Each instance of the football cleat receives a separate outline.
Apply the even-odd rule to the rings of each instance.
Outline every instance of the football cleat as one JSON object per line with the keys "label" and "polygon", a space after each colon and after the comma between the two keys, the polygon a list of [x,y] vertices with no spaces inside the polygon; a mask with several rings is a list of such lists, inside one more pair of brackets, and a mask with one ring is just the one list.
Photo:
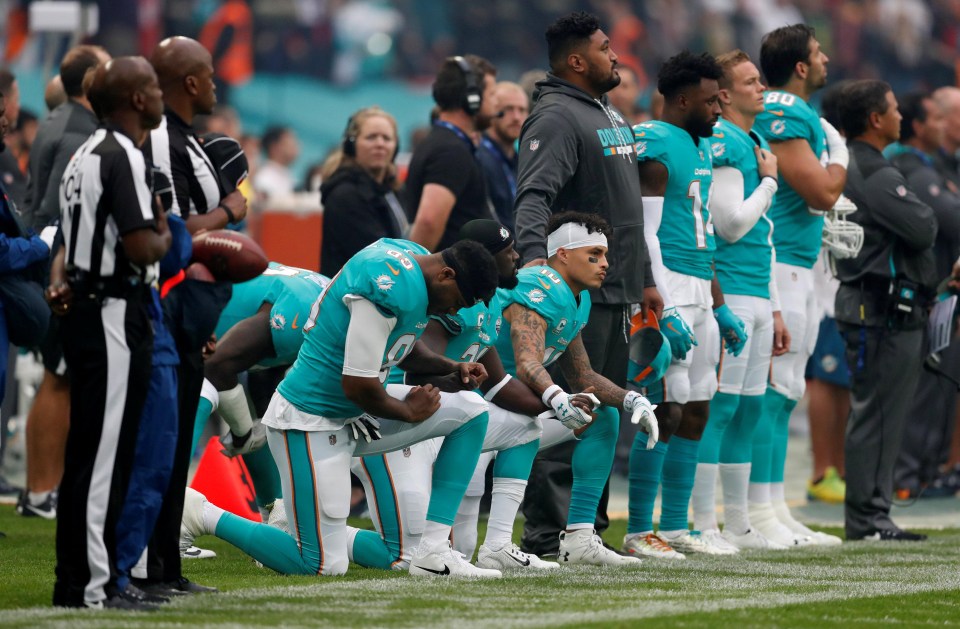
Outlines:
{"label": "football cleat", "polygon": [[180,556],[184,559],[206,559],[215,558],[217,555],[215,551],[207,549],[204,549],[191,545],[184,547],[184,540],[181,538]]}
{"label": "football cleat", "polygon": [[480,568],[470,564],[462,554],[453,550],[448,541],[430,551],[421,555],[419,548],[416,555],[411,561],[408,573],[415,576],[471,578],[499,578],[503,575],[499,570]]}
{"label": "football cleat", "polygon": [[625,536],[622,549],[623,553],[633,556],[655,558],[659,559],[680,560],[686,559],[685,555],[678,552],[659,536],[653,533],[643,535],[629,535]]}
{"label": "football cleat", "polygon": [[560,533],[560,540],[558,558],[558,563],[566,565],[623,566],[639,566],[642,562],[638,557],[624,556],[605,546],[601,538],[591,529],[578,529],[573,531],[564,531]]}
{"label": "football cleat", "polygon": [[47,492],[46,498],[39,504],[34,504],[30,502],[27,490],[21,492],[15,508],[16,513],[25,517],[39,517],[50,520],[56,519],[57,511],[57,489]]}
{"label": "football cleat", "polygon": [[726,545],[722,547],[706,540],[699,531],[686,531],[675,537],[669,537],[665,535],[661,535],[667,543],[671,545],[674,549],[685,554],[696,553],[710,555],[731,555],[736,554],[736,550],[731,551]]}
{"label": "football cleat", "polygon": [[807,495],[808,499],[832,504],[843,504],[845,495],[845,482],[839,475],[835,467],[831,466],[826,469],[824,476],[816,483],[811,479],[807,485]]}
{"label": "football cleat", "polygon": [[207,500],[203,494],[187,486],[186,490],[180,530],[180,545],[181,549],[191,547],[196,538],[209,533],[205,530],[203,518],[203,508]]}
{"label": "football cleat", "polygon": [[773,505],[775,515],[778,520],[798,537],[808,539],[810,543],[825,546],[842,545],[842,539],[836,536],[825,533],[814,531],[794,519],[785,502],[780,502]]}
{"label": "football cleat", "polygon": [[786,526],[777,518],[771,503],[749,503],[749,521],[755,530],[770,541],[790,549],[815,544],[814,540],[806,536],[799,535]]}
{"label": "football cleat", "polygon": [[713,528],[702,531],[701,534],[703,541],[709,545],[713,546],[732,554],[739,553],[740,548],[733,544],[721,534],[720,530],[716,528]]}
{"label": "football cleat", "polygon": [[762,535],[757,529],[753,528],[749,529],[743,534],[737,534],[726,528],[725,528],[722,534],[722,538],[732,546],[740,550],[787,550],[786,546],[771,540]]}
{"label": "football cleat", "polygon": [[494,569],[503,571],[510,570],[525,570],[529,571],[544,570],[548,571],[559,568],[559,564],[542,560],[538,556],[522,552],[515,543],[507,543],[502,548],[495,550],[485,544],[480,547],[476,564],[478,568]]}

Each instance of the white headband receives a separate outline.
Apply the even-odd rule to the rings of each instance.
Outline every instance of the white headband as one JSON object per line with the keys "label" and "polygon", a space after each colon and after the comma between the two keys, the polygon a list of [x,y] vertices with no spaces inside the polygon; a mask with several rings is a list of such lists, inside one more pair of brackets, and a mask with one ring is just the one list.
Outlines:
{"label": "white headband", "polygon": [[562,225],[548,236],[547,245],[548,257],[554,256],[559,249],[573,249],[598,246],[608,247],[607,237],[599,232],[590,233],[584,225],[578,223],[570,222]]}

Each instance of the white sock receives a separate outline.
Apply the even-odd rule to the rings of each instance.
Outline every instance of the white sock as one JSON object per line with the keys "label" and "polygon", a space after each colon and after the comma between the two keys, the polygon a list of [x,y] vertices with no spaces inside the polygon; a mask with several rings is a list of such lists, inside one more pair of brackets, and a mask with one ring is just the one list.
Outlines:
{"label": "white sock", "polygon": [[716,513],[716,503],[715,490],[718,471],[718,465],[713,463],[698,463],[691,498],[694,515],[694,528],[701,531],[709,530],[718,528]]}
{"label": "white sock", "polygon": [[516,515],[519,509],[527,484],[526,480],[511,478],[494,478],[493,482],[491,506],[484,545],[494,550],[498,550],[511,542]]}
{"label": "white sock", "polygon": [[49,491],[35,492],[29,491],[27,497],[29,504],[37,506],[43,503],[49,496],[51,492]]}
{"label": "white sock", "polygon": [[750,483],[748,490],[748,499],[750,504],[764,504],[770,502],[770,483]]}
{"label": "white sock", "polygon": [[477,525],[482,495],[464,495],[461,501],[452,530],[453,548],[467,557],[471,558],[475,552],[478,534]]}
{"label": "white sock", "polygon": [[587,523],[568,523],[565,529],[568,532],[572,532],[586,530],[594,530],[594,522],[589,522]]}
{"label": "white sock", "polygon": [[785,497],[784,482],[771,482],[770,485],[770,501],[774,503],[781,502],[785,502]]}
{"label": "white sock", "polygon": [[349,562],[354,562],[354,551],[353,546],[359,529],[354,527],[346,526],[346,545]]}
{"label": "white sock", "polygon": [[682,529],[678,530],[673,530],[669,531],[659,530],[659,536],[668,541],[674,539],[678,538],[685,534],[687,534],[691,531],[688,529]]}
{"label": "white sock", "polygon": [[[428,520],[426,520],[419,547],[423,551],[428,552],[432,552],[440,547],[449,545],[449,539],[452,527],[451,526]],[[421,555],[426,553],[420,552]]]}
{"label": "white sock", "polygon": [[214,535],[220,518],[226,513],[225,510],[214,505],[208,501],[204,501],[202,514],[203,524],[206,533],[209,534]]}
{"label": "white sock", "polygon": [[727,464],[720,463],[719,470],[722,484],[725,530],[729,529],[733,534],[744,535],[750,528],[748,513],[748,496],[749,478],[751,467],[751,463]]}

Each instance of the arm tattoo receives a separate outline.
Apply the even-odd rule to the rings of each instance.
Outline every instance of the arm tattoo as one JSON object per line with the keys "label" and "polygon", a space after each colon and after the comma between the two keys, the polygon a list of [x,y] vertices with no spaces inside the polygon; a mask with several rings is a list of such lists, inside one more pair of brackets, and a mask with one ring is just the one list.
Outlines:
{"label": "arm tattoo", "polygon": [[580,335],[578,334],[570,344],[559,360],[559,363],[565,378],[574,389],[571,393],[580,392],[591,386],[595,388],[594,393],[603,404],[617,408],[622,408],[624,398],[627,392],[613,383],[609,379],[594,371],[591,365]]}
{"label": "arm tattoo", "polygon": [[542,363],[545,351],[545,337],[547,326],[546,322],[538,313],[518,304],[513,304],[504,311],[504,316],[511,324],[511,341],[514,349],[517,377],[529,387],[539,396],[554,383]]}

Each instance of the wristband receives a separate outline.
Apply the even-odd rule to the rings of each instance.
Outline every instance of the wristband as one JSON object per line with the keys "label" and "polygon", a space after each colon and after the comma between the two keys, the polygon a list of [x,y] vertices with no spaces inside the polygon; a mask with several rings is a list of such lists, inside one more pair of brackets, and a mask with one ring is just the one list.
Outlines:
{"label": "wristband", "polygon": [[562,392],[562,388],[558,384],[553,384],[544,391],[541,398],[546,407],[551,407],[550,401],[555,394]]}
{"label": "wristband", "polygon": [[235,216],[231,210],[223,203],[221,202],[217,207],[223,210],[226,214],[228,218],[228,223],[236,223],[237,221]]}
{"label": "wristband", "polygon": [[506,374],[502,380],[494,386],[484,395],[484,399],[489,402],[503,389],[512,378],[511,374]]}

